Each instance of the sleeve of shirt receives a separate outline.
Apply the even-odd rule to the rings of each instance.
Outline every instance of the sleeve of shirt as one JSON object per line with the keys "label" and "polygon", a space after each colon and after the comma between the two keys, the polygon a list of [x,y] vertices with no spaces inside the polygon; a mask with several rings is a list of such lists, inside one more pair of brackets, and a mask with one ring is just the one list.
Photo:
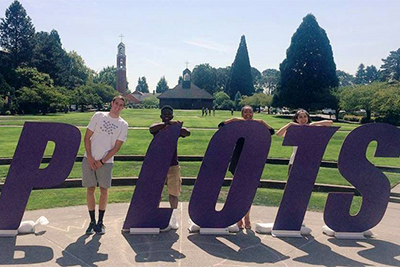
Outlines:
{"label": "sleeve of shirt", "polygon": [[125,142],[127,138],[128,126],[127,122],[126,124],[125,122],[122,127],[122,129],[117,139],[118,140],[119,140],[123,142]]}
{"label": "sleeve of shirt", "polygon": [[100,113],[96,112],[92,117],[87,127],[87,129],[88,129],[94,132],[96,125],[97,124]]}

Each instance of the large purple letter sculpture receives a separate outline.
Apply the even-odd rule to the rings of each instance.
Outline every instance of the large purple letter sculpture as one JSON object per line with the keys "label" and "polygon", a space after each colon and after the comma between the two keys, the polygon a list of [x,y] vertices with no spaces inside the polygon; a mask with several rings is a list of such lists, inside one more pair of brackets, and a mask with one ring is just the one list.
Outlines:
{"label": "large purple letter sculpture", "polygon": [[[203,228],[225,228],[239,221],[247,212],[250,208],[258,186],[265,164],[269,150],[271,141],[271,137],[267,128],[259,122],[251,121],[244,121],[242,122],[233,122],[218,130],[211,140],[207,149],[191,198],[189,206],[189,213],[192,220],[198,225]],[[224,206],[221,211],[216,211],[215,208],[219,193],[224,180],[228,165],[230,159],[236,143],[239,138],[245,138],[243,149],[240,156],[231,187]]]}
{"label": "large purple letter sculpture", "polygon": [[293,164],[292,168],[290,172],[281,203],[273,227],[272,235],[287,235],[287,231],[294,231],[299,232],[307,209],[308,204],[323,155],[329,140],[338,129],[338,127],[323,127],[301,126],[291,126],[287,132],[284,140],[283,145],[298,147]]}
{"label": "large purple letter sculpture", "polygon": [[[26,122],[23,128],[5,183],[0,198],[0,231],[5,233],[10,230],[11,235],[17,230],[23,216],[30,193],[33,188],[47,188],[61,184],[68,176],[73,166],[77,152],[79,148],[81,137],[80,131],[74,126],[60,123],[40,123]],[[39,169],[48,141],[53,141],[55,144],[55,149],[49,164],[45,169]]]}
{"label": "large purple letter sculpture", "polygon": [[389,201],[390,191],[390,184],[385,175],[365,158],[368,145],[373,141],[377,141],[377,148],[375,153],[375,157],[399,157],[400,153],[400,130],[393,125],[376,123],[364,125],[353,130],[346,138],[341,149],[338,161],[338,168],[340,172],[361,194],[363,199],[361,208],[357,215],[351,216],[349,213],[353,195],[352,193],[329,193],[324,213],[324,219],[327,226],[337,232],[356,232],[361,233],[377,225],[383,217]]}
{"label": "large purple letter sculpture", "polygon": [[182,125],[180,124],[175,124],[170,126],[165,130],[161,130],[154,138],[151,143],[146,154],[138,179],[128,212],[122,229],[128,230],[131,228],[158,228],[162,229],[167,227],[173,210],[169,208],[159,208],[162,192],[173,155],[177,147],[177,143]]}

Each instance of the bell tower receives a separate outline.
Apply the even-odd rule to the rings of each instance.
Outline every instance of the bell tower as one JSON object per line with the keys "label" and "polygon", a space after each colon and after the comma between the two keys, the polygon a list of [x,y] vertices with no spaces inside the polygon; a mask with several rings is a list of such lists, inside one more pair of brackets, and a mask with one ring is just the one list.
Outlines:
{"label": "bell tower", "polygon": [[126,93],[127,88],[126,71],[126,62],[125,45],[122,41],[123,35],[121,35],[121,41],[118,46],[117,61],[116,80],[116,89],[121,95],[125,95]]}
{"label": "bell tower", "polygon": [[186,60],[185,65],[186,63],[186,68],[183,72],[183,76],[181,77],[183,77],[182,88],[185,89],[190,89],[191,85],[191,72],[188,68],[189,61],[188,63]]}

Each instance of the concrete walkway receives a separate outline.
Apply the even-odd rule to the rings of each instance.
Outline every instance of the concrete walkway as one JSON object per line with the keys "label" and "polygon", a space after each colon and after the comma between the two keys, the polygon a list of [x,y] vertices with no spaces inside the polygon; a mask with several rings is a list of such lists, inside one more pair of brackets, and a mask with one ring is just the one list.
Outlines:
{"label": "concrete walkway", "polygon": [[[97,235],[85,236],[84,232],[88,224],[88,214],[85,206],[29,211],[25,213],[24,220],[35,220],[42,215],[46,216],[50,221],[49,225],[37,227],[36,234],[22,235],[12,238],[0,238],[0,265],[15,266],[150,266],[265,266],[273,265],[286,266],[400,266],[400,204],[390,203],[384,218],[378,226],[372,230],[376,237],[363,240],[340,240],[324,235],[320,229],[324,225],[322,213],[307,212],[304,223],[313,230],[311,235],[301,238],[275,238],[269,235],[255,233],[251,230],[246,230],[230,236],[205,236],[188,233],[188,203],[180,203],[178,211],[181,226],[179,230],[153,235],[133,236],[120,232],[129,204],[123,204],[110,204],[105,215],[106,234],[102,236]],[[277,207],[267,207],[253,206],[251,213],[253,228],[257,222],[273,222],[277,211]]]}

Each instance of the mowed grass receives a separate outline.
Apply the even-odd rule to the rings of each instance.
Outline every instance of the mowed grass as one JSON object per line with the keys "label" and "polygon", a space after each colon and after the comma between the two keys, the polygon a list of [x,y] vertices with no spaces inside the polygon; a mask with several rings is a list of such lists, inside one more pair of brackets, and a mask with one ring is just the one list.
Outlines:
{"label": "mowed grass", "polygon": [[[41,122],[57,122],[66,123],[78,126],[87,126],[88,123],[94,112],[72,112],[67,114],[62,113],[43,115],[26,115],[4,116],[0,116],[0,125],[23,125],[26,121]],[[232,117],[230,111],[218,110],[216,111],[215,116],[201,116],[201,110],[174,110],[174,119],[177,120],[183,121],[185,127],[194,128],[212,128],[216,129],[218,124],[222,121]],[[160,121],[160,109],[126,109],[120,114],[128,123],[130,127],[148,127],[155,122]],[[268,122],[273,128],[278,129],[290,121],[290,119],[282,116],[268,115],[264,113],[255,113],[254,117],[257,119],[262,119]],[[348,131],[357,127],[357,124],[340,123],[335,123],[334,126],[340,126],[342,130]],[[235,111],[233,117],[241,117],[240,111]]]}
{"label": "mowed grass", "polygon": [[[69,189],[58,189],[36,190],[32,191],[27,207],[27,210],[45,209],[49,208],[70,206],[85,205],[86,203],[86,194],[84,188],[71,188]],[[257,192],[252,205],[265,206],[279,206],[283,194],[283,190],[259,188]],[[135,187],[127,187],[111,187],[109,193],[109,203],[126,203],[131,201]],[[325,206],[326,200],[328,194],[325,193],[313,192],[307,210],[318,211],[322,212]],[[182,186],[182,192],[179,200],[183,202],[188,202],[191,196],[193,187],[191,186]],[[362,199],[359,197],[354,197],[353,200],[350,213],[354,215],[357,213],[360,208]],[[229,191],[229,187],[222,187],[219,195],[218,202],[221,203],[225,203]],[[168,201],[168,194],[165,188],[164,189],[161,201]],[[96,198],[99,199],[99,189],[96,192]]]}

